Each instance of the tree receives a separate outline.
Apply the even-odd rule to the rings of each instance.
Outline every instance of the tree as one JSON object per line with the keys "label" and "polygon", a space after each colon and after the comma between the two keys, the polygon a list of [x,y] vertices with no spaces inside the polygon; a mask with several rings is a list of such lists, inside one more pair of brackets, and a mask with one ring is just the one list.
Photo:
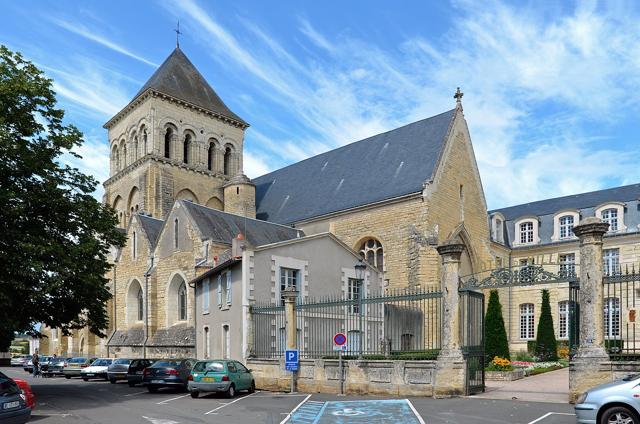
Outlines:
{"label": "tree", "polygon": [[558,361],[557,348],[557,342],[555,336],[549,298],[549,291],[545,289],[542,292],[542,300],[541,313],[537,329],[536,346],[535,354],[540,360],[547,361]]}
{"label": "tree", "polygon": [[52,83],[41,71],[19,54],[0,45],[0,270],[0,351],[7,351],[15,331],[39,335],[36,324],[43,323],[51,327],[62,327],[66,334],[70,329],[88,326],[92,332],[102,336],[108,320],[105,303],[110,297],[105,276],[110,268],[107,256],[112,246],[121,247],[126,239],[116,228],[117,220],[113,210],[97,201],[92,195],[97,185],[95,179],[64,163],[65,154],[81,158],[72,151],[83,143],[82,134],[75,126],[63,124],[64,111],[57,108]]}
{"label": "tree", "polygon": [[485,348],[486,364],[490,363],[496,356],[506,359],[510,359],[508,343],[499,295],[497,290],[491,290],[485,320]]}

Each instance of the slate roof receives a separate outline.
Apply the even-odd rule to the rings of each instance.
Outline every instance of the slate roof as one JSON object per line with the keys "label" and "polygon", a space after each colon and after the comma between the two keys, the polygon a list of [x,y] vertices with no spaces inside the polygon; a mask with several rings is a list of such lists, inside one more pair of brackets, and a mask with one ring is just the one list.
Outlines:
{"label": "slate roof", "polygon": [[239,122],[248,127],[246,122],[228,108],[179,47],[177,47],[155,72],[134,97],[134,100],[148,89],[153,89],[159,92],[190,103]]}
{"label": "slate roof", "polygon": [[257,219],[285,224],[289,224],[330,213],[422,191],[424,183],[432,178],[456,111],[453,110],[380,134],[347,145],[307,159],[254,179],[256,190]]}
{"label": "slate roof", "polygon": [[232,239],[236,237],[239,233],[243,233],[246,240],[253,246],[258,246],[296,238],[305,234],[302,231],[286,226],[245,217],[228,213],[200,205],[182,199],[180,203],[184,206],[203,236],[217,242],[231,244]]}
{"label": "slate roof", "polygon": [[630,185],[572,195],[549,199],[493,210],[489,212],[491,214],[497,212],[501,213],[507,221],[511,221],[520,217],[529,215],[538,216],[553,214],[564,209],[583,209],[597,206],[610,201],[626,202],[640,199],[640,183]]}
{"label": "slate roof", "polygon": [[138,218],[142,227],[146,234],[151,244],[152,248],[155,247],[158,237],[164,224],[163,220],[158,219],[145,215],[138,215]]}

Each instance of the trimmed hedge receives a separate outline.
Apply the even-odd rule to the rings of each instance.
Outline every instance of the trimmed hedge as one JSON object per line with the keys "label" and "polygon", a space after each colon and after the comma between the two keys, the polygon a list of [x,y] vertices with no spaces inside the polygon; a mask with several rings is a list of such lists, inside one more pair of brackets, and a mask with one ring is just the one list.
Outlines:
{"label": "trimmed hedge", "polygon": [[489,301],[485,318],[485,363],[489,364],[495,356],[506,359],[510,359],[508,343],[502,311],[498,291],[494,289],[490,291]]}

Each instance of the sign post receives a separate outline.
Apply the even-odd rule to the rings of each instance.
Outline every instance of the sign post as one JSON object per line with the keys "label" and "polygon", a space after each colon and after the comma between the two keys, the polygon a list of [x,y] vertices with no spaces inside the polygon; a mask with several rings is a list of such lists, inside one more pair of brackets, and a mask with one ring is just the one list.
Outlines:
{"label": "sign post", "polygon": [[343,361],[342,357],[343,355],[343,351],[346,351],[347,345],[346,346],[347,339],[344,333],[336,333],[333,338],[334,346],[334,351],[339,351],[339,394],[342,395],[344,394],[344,378]]}
{"label": "sign post", "polygon": [[292,372],[291,388],[289,392],[294,393],[295,391],[295,383],[294,374],[298,371],[299,365],[299,351],[296,349],[286,349],[285,352],[285,370]]}

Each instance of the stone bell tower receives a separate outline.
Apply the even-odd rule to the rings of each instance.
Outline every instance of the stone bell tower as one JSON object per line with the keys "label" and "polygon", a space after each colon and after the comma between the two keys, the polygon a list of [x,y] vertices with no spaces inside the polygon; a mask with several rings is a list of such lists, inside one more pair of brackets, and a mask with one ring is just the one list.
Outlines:
{"label": "stone bell tower", "polygon": [[108,132],[110,147],[110,177],[104,183],[105,193],[103,201],[116,209],[122,227],[126,227],[132,214],[138,212],[144,212],[162,220],[166,216],[176,199],[186,199],[215,209],[225,209],[225,187],[232,177],[242,173],[244,131],[249,125],[228,108],[178,46],[127,105],[104,125]]}

